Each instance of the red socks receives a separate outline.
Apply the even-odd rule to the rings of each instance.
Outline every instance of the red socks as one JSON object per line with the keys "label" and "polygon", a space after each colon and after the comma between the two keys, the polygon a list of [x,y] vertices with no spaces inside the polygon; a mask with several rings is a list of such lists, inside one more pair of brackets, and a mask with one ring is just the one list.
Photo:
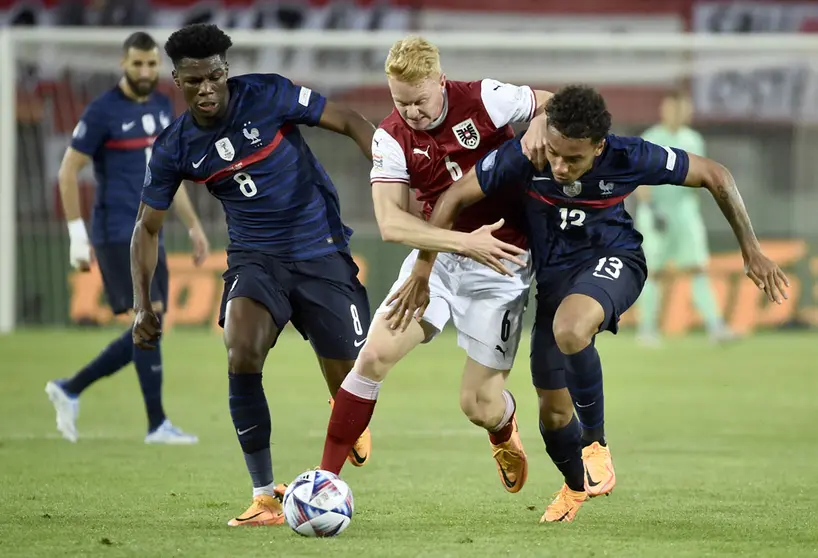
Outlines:
{"label": "red socks", "polygon": [[366,399],[355,395],[347,391],[342,387],[338,391],[334,399],[334,403],[327,431],[323,455],[320,468],[336,474],[340,474],[341,469],[352,447],[367,427],[373,414],[376,399]]}

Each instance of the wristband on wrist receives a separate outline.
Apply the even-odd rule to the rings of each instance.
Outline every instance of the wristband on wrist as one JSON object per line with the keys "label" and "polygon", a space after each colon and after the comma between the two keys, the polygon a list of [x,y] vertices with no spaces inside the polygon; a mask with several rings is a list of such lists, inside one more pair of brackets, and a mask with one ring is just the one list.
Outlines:
{"label": "wristband on wrist", "polygon": [[83,218],[78,218],[67,222],[68,229],[70,238],[74,241],[87,242],[88,238]]}

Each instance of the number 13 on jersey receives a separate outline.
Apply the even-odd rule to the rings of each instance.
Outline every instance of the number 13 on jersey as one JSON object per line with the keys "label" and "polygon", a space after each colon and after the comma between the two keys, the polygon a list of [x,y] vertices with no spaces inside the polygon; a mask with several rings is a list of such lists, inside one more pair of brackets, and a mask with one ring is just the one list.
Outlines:
{"label": "number 13 on jersey", "polygon": [[578,227],[583,226],[586,216],[585,210],[577,209],[559,208],[561,220],[560,229],[565,230],[568,226]]}

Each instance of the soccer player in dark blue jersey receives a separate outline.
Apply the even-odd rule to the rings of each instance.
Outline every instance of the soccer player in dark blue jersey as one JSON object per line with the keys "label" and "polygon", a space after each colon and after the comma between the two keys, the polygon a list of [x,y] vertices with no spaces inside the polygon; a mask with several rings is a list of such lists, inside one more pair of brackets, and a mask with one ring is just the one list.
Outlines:
{"label": "soccer player in dark blue jersey", "polygon": [[[537,276],[537,308],[531,348],[531,375],[538,394],[540,430],[549,456],[565,477],[565,484],[542,516],[541,522],[571,521],[587,497],[610,493],[615,483],[615,475],[604,432],[602,369],[594,341],[597,333],[606,330],[616,333],[619,317],[637,300],[648,274],[640,236],[622,202],[640,185],[675,185],[705,188],[710,191],[735,233],[743,255],[748,276],[777,304],[786,299],[787,277],[761,250],[731,172],[715,161],[633,137],[610,135],[611,117],[600,94],[587,86],[568,86],[547,102],[546,160],[541,171],[530,160],[517,137],[489,153],[441,197],[429,221],[435,226],[450,228],[459,210],[502,188],[524,188],[529,240]],[[404,312],[413,312],[424,282],[422,277],[403,293]]]}
{"label": "soccer player in dark blue jersey", "polygon": [[[369,159],[374,126],[358,114],[326,100],[322,95],[276,74],[250,74],[228,79],[227,51],[233,43],[216,25],[196,24],[172,33],[164,49],[174,64],[173,77],[190,107],[157,138],[145,180],[139,217],[133,232],[131,259],[137,315],[133,333],[136,344],[147,347],[158,339],[162,329],[150,306],[148,294],[156,263],[159,235],[165,213],[181,180],[197,182],[223,203],[230,241],[219,323],[223,326],[228,358],[229,403],[232,419],[253,485],[253,502],[245,513],[229,521],[230,526],[282,524],[281,491],[274,485],[270,446],[271,420],[262,383],[262,368],[283,327],[290,321],[315,350],[331,394],[336,393],[366,339],[370,314],[367,296],[349,249],[350,230],[342,222],[336,189],[299,132],[298,125],[318,126],[353,138]],[[369,432],[360,447],[358,466],[369,458]]]}
{"label": "soccer player in dark blue jersey", "polygon": [[[59,183],[70,236],[70,261],[73,268],[88,271],[95,256],[101,274],[109,305],[116,315],[131,311],[132,303],[129,244],[140,201],[145,170],[156,135],[170,123],[173,112],[169,98],[155,91],[158,80],[159,54],[155,41],[145,32],[137,32],[128,37],[123,45],[122,76],[117,86],[98,97],[87,106],[73,133],[73,139],[64,156],[59,173]],[[197,438],[174,427],[166,418],[162,403],[162,363],[160,351],[146,351],[134,345],[130,328],[107,346],[92,362],[71,378],[48,382],[46,391],[57,412],[57,427],[65,438],[73,442],[77,440],[76,420],[79,408],[79,395],[95,381],[111,375],[133,362],[136,368],[148,416],[148,430],[145,443],[195,444]],[[175,198],[174,207],[190,232],[194,250],[194,262],[201,263],[209,251],[207,239],[184,188],[180,188]],[[80,211],[77,175],[88,163],[92,163],[97,184],[89,239]],[[156,276],[151,287],[150,298],[159,317],[167,305],[168,275],[164,249],[160,249],[161,255]]]}

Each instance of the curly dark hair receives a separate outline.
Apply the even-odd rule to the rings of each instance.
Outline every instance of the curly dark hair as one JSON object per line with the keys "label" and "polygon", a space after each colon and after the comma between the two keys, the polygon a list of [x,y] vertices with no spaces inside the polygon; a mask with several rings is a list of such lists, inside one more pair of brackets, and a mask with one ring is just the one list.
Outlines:
{"label": "curly dark hair", "polygon": [[214,24],[197,23],[188,25],[172,33],[165,44],[165,52],[175,65],[184,58],[197,59],[203,59],[218,55],[225,59],[227,50],[232,46],[232,41],[227,34]]}
{"label": "curly dark hair", "polygon": [[602,95],[592,87],[581,85],[571,85],[561,88],[547,103],[545,109],[549,125],[553,126],[559,133],[568,138],[577,139],[589,138],[593,143],[598,143],[609,133],[612,119]]}

